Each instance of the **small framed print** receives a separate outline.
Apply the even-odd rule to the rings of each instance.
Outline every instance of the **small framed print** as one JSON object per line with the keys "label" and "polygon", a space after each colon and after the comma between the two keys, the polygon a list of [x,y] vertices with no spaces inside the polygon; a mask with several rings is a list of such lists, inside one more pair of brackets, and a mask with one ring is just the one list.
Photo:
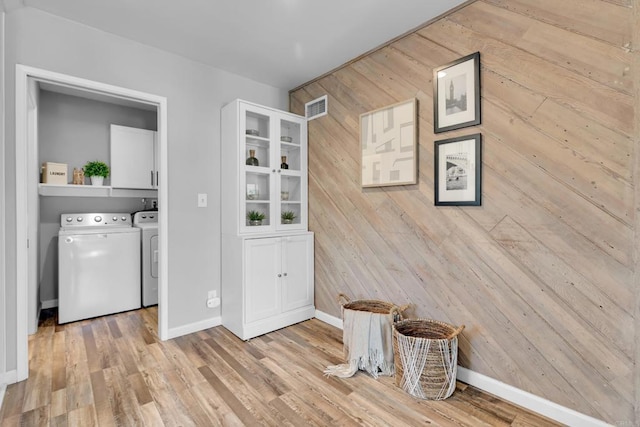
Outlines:
{"label": "small framed print", "polygon": [[435,175],[434,179],[435,187],[435,205],[452,206],[481,206],[481,133],[471,135],[435,141]]}
{"label": "small framed print", "polygon": [[476,52],[433,70],[434,102],[434,132],[438,133],[481,124],[480,103],[480,53]]}

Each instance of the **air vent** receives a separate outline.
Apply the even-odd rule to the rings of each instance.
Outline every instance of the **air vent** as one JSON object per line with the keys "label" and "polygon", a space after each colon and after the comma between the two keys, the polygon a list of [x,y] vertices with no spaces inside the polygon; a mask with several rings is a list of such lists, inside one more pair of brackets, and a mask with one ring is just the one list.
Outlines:
{"label": "air vent", "polygon": [[309,102],[305,104],[306,118],[310,120],[323,116],[327,114],[327,94],[321,97]]}

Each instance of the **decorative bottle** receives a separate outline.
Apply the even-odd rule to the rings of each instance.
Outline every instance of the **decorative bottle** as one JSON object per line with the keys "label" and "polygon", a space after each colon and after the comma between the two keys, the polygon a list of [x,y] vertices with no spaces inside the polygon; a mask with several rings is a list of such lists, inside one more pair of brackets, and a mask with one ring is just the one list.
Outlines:
{"label": "decorative bottle", "polygon": [[247,158],[246,163],[246,165],[255,166],[259,166],[259,162],[257,158],[255,156],[255,150],[251,149],[250,151],[249,149],[249,158]]}
{"label": "decorative bottle", "polygon": [[287,163],[287,157],[285,156],[281,156],[281,161],[282,161],[281,165],[281,169],[288,169],[289,167]]}

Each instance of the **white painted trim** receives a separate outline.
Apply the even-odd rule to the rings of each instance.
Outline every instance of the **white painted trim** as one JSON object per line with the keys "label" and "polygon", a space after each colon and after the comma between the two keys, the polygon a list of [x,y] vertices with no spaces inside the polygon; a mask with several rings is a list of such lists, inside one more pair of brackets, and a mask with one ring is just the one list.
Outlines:
{"label": "white painted trim", "polygon": [[41,308],[42,310],[52,308],[58,307],[58,299],[51,299],[53,300],[49,300],[43,301],[41,303]]}
{"label": "white painted trim", "polygon": [[11,384],[18,382],[17,377],[17,372],[16,370],[12,370],[0,375],[0,385],[4,385]]}
{"label": "white painted trim", "polygon": [[[5,218],[6,212],[5,189],[5,183],[4,172],[0,176],[0,310],[2,311],[0,321],[0,376],[4,375],[7,369],[6,362],[8,351],[6,338],[7,332],[6,303],[6,273],[5,244],[6,225]],[[0,19],[0,106],[0,117],[0,165],[5,165],[5,113],[6,109],[5,100],[5,91],[6,89],[5,80],[5,13],[3,9]],[[0,397],[0,408],[2,399]],[[5,381],[0,381],[1,385]]]}
{"label": "white painted trim", "polygon": [[[557,404],[548,400],[504,383],[484,375],[460,366],[458,366],[457,375],[458,380],[501,398],[512,403],[569,426],[582,427],[605,427],[611,425],[594,418]],[[342,320],[336,317],[317,310],[316,311],[316,318],[335,327],[342,329]]]}
{"label": "white painted trim", "polygon": [[211,318],[185,325],[175,328],[169,329],[167,339],[172,339],[181,336],[197,332],[221,325],[222,323],[221,316]]}
{"label": "white painted trim", "polygon": [[17,371],[13,370],[5,373],[0,373],[0,407],[2,407],[3,400],[5,395],[8,384],[12,384],[17,382]]}
{"label": "white painted trim", "polygon": [[611,425],[602,421],[578,412],[512,386],[471,370],[458,366],[457,375],[457,379],[468,384],[506,400],[512,403],[525,408],[569,426],[590,427],[603,427]]}
{"label": "white painted trim", "polygon": [[[160,142],[161,186],[159,193],[160,207],[169,205],[167,171],[167,98],[151,94],[22,65],[16,63],[16,208],[16,312],[16,338],[17,381],[28,378],[28,344],[27,333],[28,301],[27,288],[28,270],[26,241],[27,237],[27,183],[30,176],[35,176],[28,171],[27,150],[27,99],[29,78],[55,85],[68,87],[79,91],[119,98],[153,106],[157,109],[158,133]],[[159,292],[160,296],[158,333],[161,339],[168,339],[168,307],[170,303],[168,299],[168,209],[164,209],[159,222],[160,233],[161,271],[159,282]],[[34,169],[38,165],[31,165]]]}
{"label": "white painted trim", "polygon": [[168,207],[169,168],[168,167],[168,109],[166,98],[162,98],[157,107],[158,132],[160,148],[160,167],[158,197],[158,206],[160,207],[162,214],[159,219],[159,266],[160,270],[159,278],[158,333],[159,337],[162,341],[169,339],[169,296],[169,227],[168,228],[170,213]]}
{"label": "white painted trim", "polygon": [[28,131],[27,127],[28,87],[28,71],[17,64],[16,69],[16,90],[15,94],[16,136],[15,157],[16,179],[15,187],[16,195],[16,246],[15,250],[16,256],[16,344],[17,381],[22,381],[28,377],[28,300],[28,250],[27,246],[28,232],[28,217],[27,184],[28,177],[27,156]]}
{"label": "white painted trim", "polygon": [[13,371],[2,373],[0,373],[0,407],[2,407],[3,400],[5,395],[8,384],[12,384],[17,382],[17,373],[14,369]]}
{"label": "white painted trim", "polygon": [[343,329],[343,323],[342,319],[336,317],[323,312],[316,309],[315,313],[315,317],[323,322],[331,325],[336,327],[340,329]]}
{"label": "white painted trim", "polygon": [[0,407],[2,407],[2,405],[4,397],[6,390],[6,385],[1,383],[0,384]]}

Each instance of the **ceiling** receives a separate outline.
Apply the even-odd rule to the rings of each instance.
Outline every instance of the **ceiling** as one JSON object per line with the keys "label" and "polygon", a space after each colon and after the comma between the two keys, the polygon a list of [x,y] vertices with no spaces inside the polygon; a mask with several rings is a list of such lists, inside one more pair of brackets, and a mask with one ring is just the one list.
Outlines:
{"label": "ceiling", "polygon": [[114,34],[168,51],[199,62],[279,88],[292,89],[317,77],[400,35],[419,26],[466,1],[463,0],[185,0],[3,0],[7,10],[25,6],[36,8]]}

